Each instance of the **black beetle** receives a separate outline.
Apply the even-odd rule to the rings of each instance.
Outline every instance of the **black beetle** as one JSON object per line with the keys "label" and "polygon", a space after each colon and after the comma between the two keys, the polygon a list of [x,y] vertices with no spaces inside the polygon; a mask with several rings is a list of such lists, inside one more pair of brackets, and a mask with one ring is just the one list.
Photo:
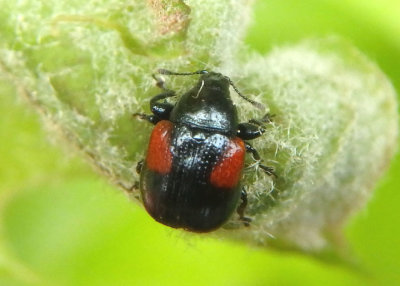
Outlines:
{"label": "black beetle", "polygon": [[[258,153],[246,140],[257,138],[264,133],[262,122],[253,119],[246,123],[239,123],[236,108],[231,99],[229,89],[231,85],[241,97],[259,108],[260,104],[242,95],[227,76],[214,72],[203,70],[190,73],[177,73],[162,69],[158,72],[165,75],[201,75],[197,85],[181,96],[175,105],[164,100],[177,95],[175,92],[164,87],[164,82],[154,76],[158,85],[164,92],[152,98],[150,104],[153,115],[133,114],[155,125],[150,138],[146,159],[138,163],[137,170],[140,175],[140,189],[144,205],[149,214],[157,221],[169,226],[196,232],[208,232],[220,227],[232,214],[236,208],[241,220],[248,226],[250,219],[243,215],[247,202],[247,196],[240,184],[246,151],[251,152],[255,160],[260,160]],[[272,168],[263,165],[259,165],[268,175],[274,175]]]}

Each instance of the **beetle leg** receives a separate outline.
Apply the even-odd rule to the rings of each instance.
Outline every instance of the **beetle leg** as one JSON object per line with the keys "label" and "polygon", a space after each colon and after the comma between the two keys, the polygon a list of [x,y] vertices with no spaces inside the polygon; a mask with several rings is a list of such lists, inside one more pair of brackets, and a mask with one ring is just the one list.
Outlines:
{"label": "beetle leg", "polygon": [[133,195],[134,198],[138,200],[140,200],[140,194],[136,192],[133,191],[138,190],[139,190],[140,183],[138,182],[140,181],[135,181],[133,185],[129,186],[129,187],[122,183],[121,182],[117,182],[117,186],[118,185],[124,189],[128,194]]}
{"label": "beetle leg", "polygon": [[247,197],[247,193],[245,189],[243,188],[242,187],[241,196],[241,202],[237,209],[237,213],[239,214],[239,218],[243,223],[246,227],[250,226],[251,218],[244,216],[244,212],[246,208],[248,202]]}
{"label": "beetle leg", "polygon": [[155,125],[159,120],[160,122],[160,119],[153,115],[150,115],[142,113],[135,113],[131,115],[134,117],[138,117],[140,119],[145,120]]}
{"label": "beetle leg", "polygon": [[137,163],[136,170],[137,174],[140,174],[143,166],[144,161],[143,159],[141,160]]}
{"label": "beetle leg", "polygon": [[151,115],[146,114],[142,113],[134,113],[133,116],[138,117],[143,120],[145,120],[155,125],[156,124],[160,121],[163,120],[168,120],[171,112],[174,106],[173,104],[166,102],[162,102],[160,101],[169,97],[172,97],[176,95],[174,91],[169,90],[165,92],[155,96],[150,100],[150,108],[153,114]]}
{"label": "beetle leg", "polygon": [[150,100],[150,108],[152,113],[160,120],[157,121],[164,120],[168,120],[171,112],[174,106],[174,105],[165,101],[160,101],[170,97],[176,96],[175,92],[171,90],[169,90],[165,91],[165,92],[155,96]]}
{"label": "beetle leg", "polygon": [[251,140],[261,136],[265,131],[262,127],[250,122],[248,123],[242,123],[238,124],[238,128],[237,135],[238,137],[244,140]]}
{"label": "beetle leg", "polygon": [[245,145],[246,151],[251,153],[254,160],[259,161],[261,160],[261,158],[257,150],[251,145],[247,142],[245,142]]}
{"label": "beetle leg", "polygon": [[[251,153],[254,160],[260,162],[262,161],[260,156],[257,150],[247,142],[245,142],[245,145],[246,151]],[[277,176],[275,172],[274,173],[274,168],[270,167],[260,164],[258,164],[258,167],[262,169],[266,174],[270,176],[275,176],[273,177],[277,178]]]}
{"label": "beetle leg", "polygon": [[267,175],[271,176],[275,176],[273,177],[277,178],[277,176],[274,170],[274,168],[270,167],[260,164],[258,165]]}
{"label": "beetle leg", "polygon": [[238,126],[237,136],[244,140],[251,140],[256,138],[262,135],[265,131],[265,126],[263,126],[267,123],[271,123],[272,121],[272,117],[275,115],[270,115],[269,113],[265,114],[262,118],[258,120],[254,119],[249,120],[247,123],[240,123]]}
{"label": "beetle leg", "polygon": [[[130,193],[134,191],[132,190],[139,189],[139,182],[137,181],[133,184],[134,185],[128,186],[121,182],[117,182],[117,184],[125,190]],[[143,159],[139,161],[138,162],[136,166],[136,170],[137,174],[140,174],[143,167],[144,161]]]}
{"label": "beetle leg", "polygon": [[[249,140],[254,139],[262,135],[265,131],[264,127],[264,123],[268,123],[272,122],[271,117],[275,116],[268,113],[263,117],[259,120],[252,119],[247,123],[240,123],[238,126],[237,136],[244,140]],[[245,142],[246,151],[251,153],[254,160],[260,162],[262,161],[260,156],[256,149],[247,142]],[[267,175],[277,177],[275,173],[273,168],[261,164],[257,164]]]}
{"label": "beetle leg", "polygon": [[153,114],[149,115],[142,113],[135,113],[132,115],[138,117],[141,119],[146,120],[151,123],[155,125],[162,120],[168,120],[171,112],[174,106],[174,105],[165,101],[165,99],[171,97],[176,96],[175,92],[171,90],[166,88],[164,80],[160,77],[157,77],[154,73],[152,76],[156,82],[156,86],[162,89],[164,92],[153,97],[150,101],[150,109]]}
{"label": "beetle leg", "polygon": [[133,185],[129,186],[128,186],[121,182],[116,182],[116,184],[120,186],[123,189],[129,193],[132,193],[135,189],[139,189],[139,183],[138,181],[134,181],[136,182]]}

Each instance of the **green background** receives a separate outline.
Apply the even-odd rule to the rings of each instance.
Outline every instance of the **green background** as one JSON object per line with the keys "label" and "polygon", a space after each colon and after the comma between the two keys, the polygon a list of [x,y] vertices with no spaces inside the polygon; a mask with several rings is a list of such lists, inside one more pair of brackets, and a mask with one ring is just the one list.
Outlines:
{"label": "green background", "polygon": [[[38,115],[15,97],[14,87],[0,77],[0,139],[0,183],[0,285],[246,285],[400,285],[400,216],[397,210],[400,203],[400,156],[396,157],[387,173],[381,180],[371,201],[345,228],[349,251],[354,258],[353,265],[330,262],[299,253],[249,247],[226,241],[216,240],[175,232],[156,223],[139,207],[100,177],[68,147],[50,143],[53,138],[44,132]],[[295,43],[305,38],[338,35],[345,37],[377,63],[391,79],[396,89],[400,91],[400,1],[363,1],[303,0],[272,0],[256,2],[254,20],[245,42],[254,50],[265,53],[277,45]]]}

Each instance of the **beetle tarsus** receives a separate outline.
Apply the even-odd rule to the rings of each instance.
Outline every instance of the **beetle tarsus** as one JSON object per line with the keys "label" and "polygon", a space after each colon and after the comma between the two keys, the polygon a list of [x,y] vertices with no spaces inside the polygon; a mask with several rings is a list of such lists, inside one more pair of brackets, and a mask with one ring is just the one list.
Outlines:
{"label": "beetle tarsus", "polygon": [[259,166],[266,174],[270,176],[275,176],[273,177],[277,178],[277,176],[275,172],[274,168],[270,167],[260,164],[259,165]]}
{"label": "beetle tarsus", "polygon": [[156,116],[152,115],[150,115],[142,113],[135,113],[131,115],[134,117],[136,117],[142,120],[145,120],[155,125],[159,120]]}

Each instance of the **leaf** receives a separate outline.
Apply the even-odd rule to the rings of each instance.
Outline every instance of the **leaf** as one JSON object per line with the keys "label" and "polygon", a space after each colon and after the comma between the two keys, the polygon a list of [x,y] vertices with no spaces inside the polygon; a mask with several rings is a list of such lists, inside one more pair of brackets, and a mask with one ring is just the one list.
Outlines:
{"label": "leaf", "polygon": [[[150,75],[160,67],[178,71],[191,71],[205,68],[222,72],[230,76],[240,90],[268,106],[268,110],[275,115],[266,135],[254,142],[265,163],[276,168],[277,179],[266,176],[255,168],[245,173],[244,185],[248,186],[249,200],[248,214],[254,218],[250,229],[242,226],[234,215],[225,228],[212,235],[240,239],[255,244],[270,244],[287,248],[294,247],[306,250],[318,250],[339,245],[341,228],[350,215],[364,205],[378,179],[388,164],[395,148],[397,135],[397,119],[395,93],[390,83],[378,68],[347,42],[332,38],[308,41],[297,45],[277,48],[269,55],[252,54],[243,47],[242,40],[249,18],[250,6],[246,1],[188,1],[184,3],[176,0],[169,6],[161,1],[132,1],[128,3],[116,1],[77,3],[63,1],[1,3],[2,35],[4,39],[0,49],[0,74],[14,84],[19,94],[25,97],[43,116],[43,122],[54,132],[80,150],[108,179],[127,190],[138,180],[134,166],[143,156],[151,127],[132,118],[131,113],[148,111],[148,100],[158,92]],[[232,94],[239,109],[242,121],[263,116],[247,103]],[[193,85],[195,78],[167,78],[168,87],[181,93]],[[157,28],[178,18],[184,20],[166,32]],[[131,196],[137,199],[139,193],[136,189]]]}

